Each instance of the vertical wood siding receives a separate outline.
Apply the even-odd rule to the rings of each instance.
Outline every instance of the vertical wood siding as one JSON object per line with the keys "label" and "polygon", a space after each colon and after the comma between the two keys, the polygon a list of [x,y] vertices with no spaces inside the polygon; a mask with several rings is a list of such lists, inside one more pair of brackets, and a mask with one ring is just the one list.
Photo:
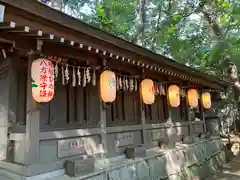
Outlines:
{"label": "vertical wood siding", "polygon": [[144,105],[145,115],[146,123],[150,124],[159,123],[164,123],[165,121],[168,117],[168,111],[167,96],[160,95],[155,97],[155,101],[154,104],[150,105]]}
{"label": "vertical wood siding", "polygon": [[116,100],[111,104],[107,110],[107,126],[111,126],[128,125],[133,125],[140,124],[141,122],[141,116],[140,101],[140,97],[139,92],[118,91],[117,93]]}
{"label": "vertical wood siding", "polygon": [[99,87],[98,83],[94,87],[91,82],[85,87],[81,86],[73,87],[72,84],[71,76],[68,84],[63,86],[62,81],[61,73],[55,84],[55,95],[52,101],[48,103],[41,103],[41,112],[40,116],[41,122],[41,130],[71,129],[80,128],[92,128],[97,126],[100,120],[100,104]]}
{"label": "vertical wood siding", "polygon": [[186,121],[188,114],[187,108],[186,98],[182,98],[181,96],[180,106],[178,107],[170,107],[171,115],[172,120],[175,122],[179,122]]}

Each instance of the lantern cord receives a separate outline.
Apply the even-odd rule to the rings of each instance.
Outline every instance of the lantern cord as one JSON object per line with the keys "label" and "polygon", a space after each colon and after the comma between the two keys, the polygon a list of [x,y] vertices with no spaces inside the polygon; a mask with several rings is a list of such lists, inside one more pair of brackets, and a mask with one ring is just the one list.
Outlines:
{"label": "lantern cord", "polygon": [[[57,58],[53,56],[44,56],[45,58],[60,65],[65,66],[67,65],[68,67],[77,68],[75,67],[79,68],[78,67],[82,69],[88,68],[89,66],[71,65],[67,63],[64,63],[63,61],[67,62],[66,61],[68,60],[65,58]],[[90,67],[92,68],[97,70],[100,69],[100,66],[96,66],[96,67],[93,68],[94,67]]]}
{"label": "lantern cord", "polygon": [[133,78],[140,78],[140,75],[133,76],[129,75],[123,75],[119,73],[113,72],[118,76],[126,77]]}
{"label": "lantern cord", "polygon": [[41,109],[39,108],[33,108],[29,110],[25,113],[27,114],[34,111],[39,110]]}
{"label": "lantern cord", "polygon": [[111,105],[113,104],[109,103],[102,103],[103,108],[106,110],[111,110]]}

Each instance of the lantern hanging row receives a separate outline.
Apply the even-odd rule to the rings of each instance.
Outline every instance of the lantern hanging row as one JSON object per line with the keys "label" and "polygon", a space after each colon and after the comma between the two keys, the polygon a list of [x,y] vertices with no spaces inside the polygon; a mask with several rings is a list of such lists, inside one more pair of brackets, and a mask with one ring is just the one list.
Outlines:
{"label": "lantern hanging row", "polygon": [[[119,88],[119,84],[118,81],[119,77],[118,76],[117,78],[115,73],[109,70],[105,70],[101,75],[100,78],[100,90],[101,98],[104,102],[109,103],[113,102],[115,100],[116,96],[116,92]],[[153,104],[155,100],[156,90],[156,84],[153,80],[149,79],[143,79],[140,85],[140,91],[143,102],[144,103],[149,105]],[[177,85],[170,85],[167,90],[169,103],[172,107],[178,107],[180,104],[180,96],[185,96],[185,95],[184,91],[180,89]],[[188,103],[190,107],[197,107],[198,105],[199,97],[198,93],[196,89],[189,89],[187,92],[187,97]],[[202,94],[202,98],[201,98],[204,108],[210,108],[211,106],[211,97],[209,93],[206,92]],[[136,82],[135,87],[138,86]],[[133,86],[132,89],[133,91]]]}
{"label": "lantern hanging row", "polygon": [[[38,102],[47,102],[51,101],[54,95],[54,78],[58,78],[58,66],[56,63],[55,69],[53,63],[49,60],[40,58],[36,60],[32,63],[31,71],[32,81],[32,95],[34,100]],[[125,90],[133,91],[137,91],[138,83],[137,78],[131,77],[118,76],[113,72],[109,70],[103,71],[100,76],[100,92],[101,98],[104,102],[108,103],[112,103],[116,98],[116,91],[120,89]],[[155,95],[161,94],[165,94],[164,88],[150,79],[144,79],[141,83],[141,96],[144,103],[149,105],[154,103],[155,99]],[[180,89],[177,85],[170,85],[167,90],[169,102],[172,107],[178,107],[180,104],[180,97],[182,93]],[[199,98],[198,93],[196,89],[189,89],[187,93],[188,104],[192,107],[197,107]],[[201,97],[201,101],[204,108],[209,109],[211,106],[211,96],[209,92],[204,92]],[[83,87],[84,86],[91,81],[88,69],[84,69],[83,75],[84,74],[83,78],[82,80],[80,75],[79,74],[79,70],[77,73],[79,86],[83,79]],[[62,65],[62,80],[63,84],[68,83],[69,78],[69,74],[68,67],[64,70]],[[73,75],[72,82],[73,86],[76,86],[76,82],[77,80],[75,76],[76,72],[73,67]],[[94,74],[93,85],[96,85],[96,78]]]}
{"label": "lantern hanging row", "polygon": [[200,99],[202,104],[205,109],[210,109],[211,107],[211,96],[209,92],[203,92],[201,95],[201,97],[199,97],[199,94],[196,89],[189,89],[187,93],[187,97],[188,103],[190,107],[194,107],[193,108],[198,106],[199,100]]}

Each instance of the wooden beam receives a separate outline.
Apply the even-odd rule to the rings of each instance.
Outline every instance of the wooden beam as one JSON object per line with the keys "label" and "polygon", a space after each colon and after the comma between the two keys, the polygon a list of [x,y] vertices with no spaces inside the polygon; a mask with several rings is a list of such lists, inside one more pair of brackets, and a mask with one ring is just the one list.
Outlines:
{"label": "wooden beam", "polygon": [[5,40],[9,42],[13,42],[13,48],[19,50],[23,52],[27,52],[31,50],[32,48],[32,50],[36,50],[36,39],[28,38],[24,38],[14,33],[12,34],[10,34],[6,32],[2,32],[1,34],[0,32],[0,38]]}
{"label": "wooden beam", "polygon": [[9,29],[5,29],[5,31],[12,33],[26,33],[30,32],[30,27],[28,26],[17,26],[17,27]]}
{"label": "wooden beam", "polygon": [[65,44],[67,45],[74,46],[75,44],[76,43],[72,40],[65,40]]}
{"label": "wooden beam", "polygon": [[36,37],[39,37],[43,35],[43,32],[40,30],[30,30],[29,32],[24,32],[19,34],[22,36]]}
{"label": "wooden beam", "polygon": [[44,33],[43,34],[39,39],[44,40],[53,40],[55,38],[54,34]]}
{"label": "wooden beam", "polygon": [[11,29],[16,27],[16,23],[12,21],[8,22],[1,22],[0,25],[0,30],[7,29]]}
{"label": "wooden beam", "polygon": [[80,49],[76,48],[72,48],[69,46],[64,46],[60,44],[56,43],[56,44],[51,43],[51,41],[44,41],[43,44],[43,54],[49,56],[56,56],[77,60],[76,63],[79,63],[79,61],[89,62],[87,63],[93,65],[98,65],[101,63],[101,59],[95,54],[89,53]]}
{"label": "wooden beam", "polygon": [[0,43],[9,44],[14,46],[15,42],[14,41],[3,38],[0,38]]}
{"label": "wooden beam", "polygon": [[55,34],[54,40],[51,41],[55,42],[60,43],[65,43],[65,38],[64,37],[56,36]]}

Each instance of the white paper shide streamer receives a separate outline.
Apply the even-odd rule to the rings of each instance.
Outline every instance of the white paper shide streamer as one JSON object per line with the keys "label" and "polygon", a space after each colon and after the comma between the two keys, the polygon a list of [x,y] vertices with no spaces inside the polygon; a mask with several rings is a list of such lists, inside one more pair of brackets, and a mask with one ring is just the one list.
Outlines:
{"label": "white paper shide streamer", "polygon": [[62,84],[65,85],[65,81],[64,68],[65,67],[61,66],[61,70],[62,78]]}
{"label": "white paper shide streamer", "polygon": [[86,81],[87,83],[86,74],[86,69],[84,67],[83,76],[83,87],[86,87]]}
{"label": "white paper shide streamer", "polygon": [[72,86],[75,87],[76,85],[76,78],[75,67],[73,67],[73,73],[72,77],[73,75],[72,80]]}
{"label": "white paper shide streamer", "polygon": [[92,85],[95,86],[96,86],[96,73],[94,68],[92,78]]}
{"label": "white paper shide streamer", "polygon": [[77,70],[78,82],[79,87],[81,84],[81,75],[80,68],[79,66]]}
{"label": "white paper shide streamer", "polygon": [[57,62],[54,68],[55,77],[57,80],[58,76],[58,62]]}
{"label": "white paper shide streamer", "polygon": [[69,74],[68,65],[66,65],[65,73],[66,83],[67,85],[68,83],[68,82],[70,78],[69,79]]}

